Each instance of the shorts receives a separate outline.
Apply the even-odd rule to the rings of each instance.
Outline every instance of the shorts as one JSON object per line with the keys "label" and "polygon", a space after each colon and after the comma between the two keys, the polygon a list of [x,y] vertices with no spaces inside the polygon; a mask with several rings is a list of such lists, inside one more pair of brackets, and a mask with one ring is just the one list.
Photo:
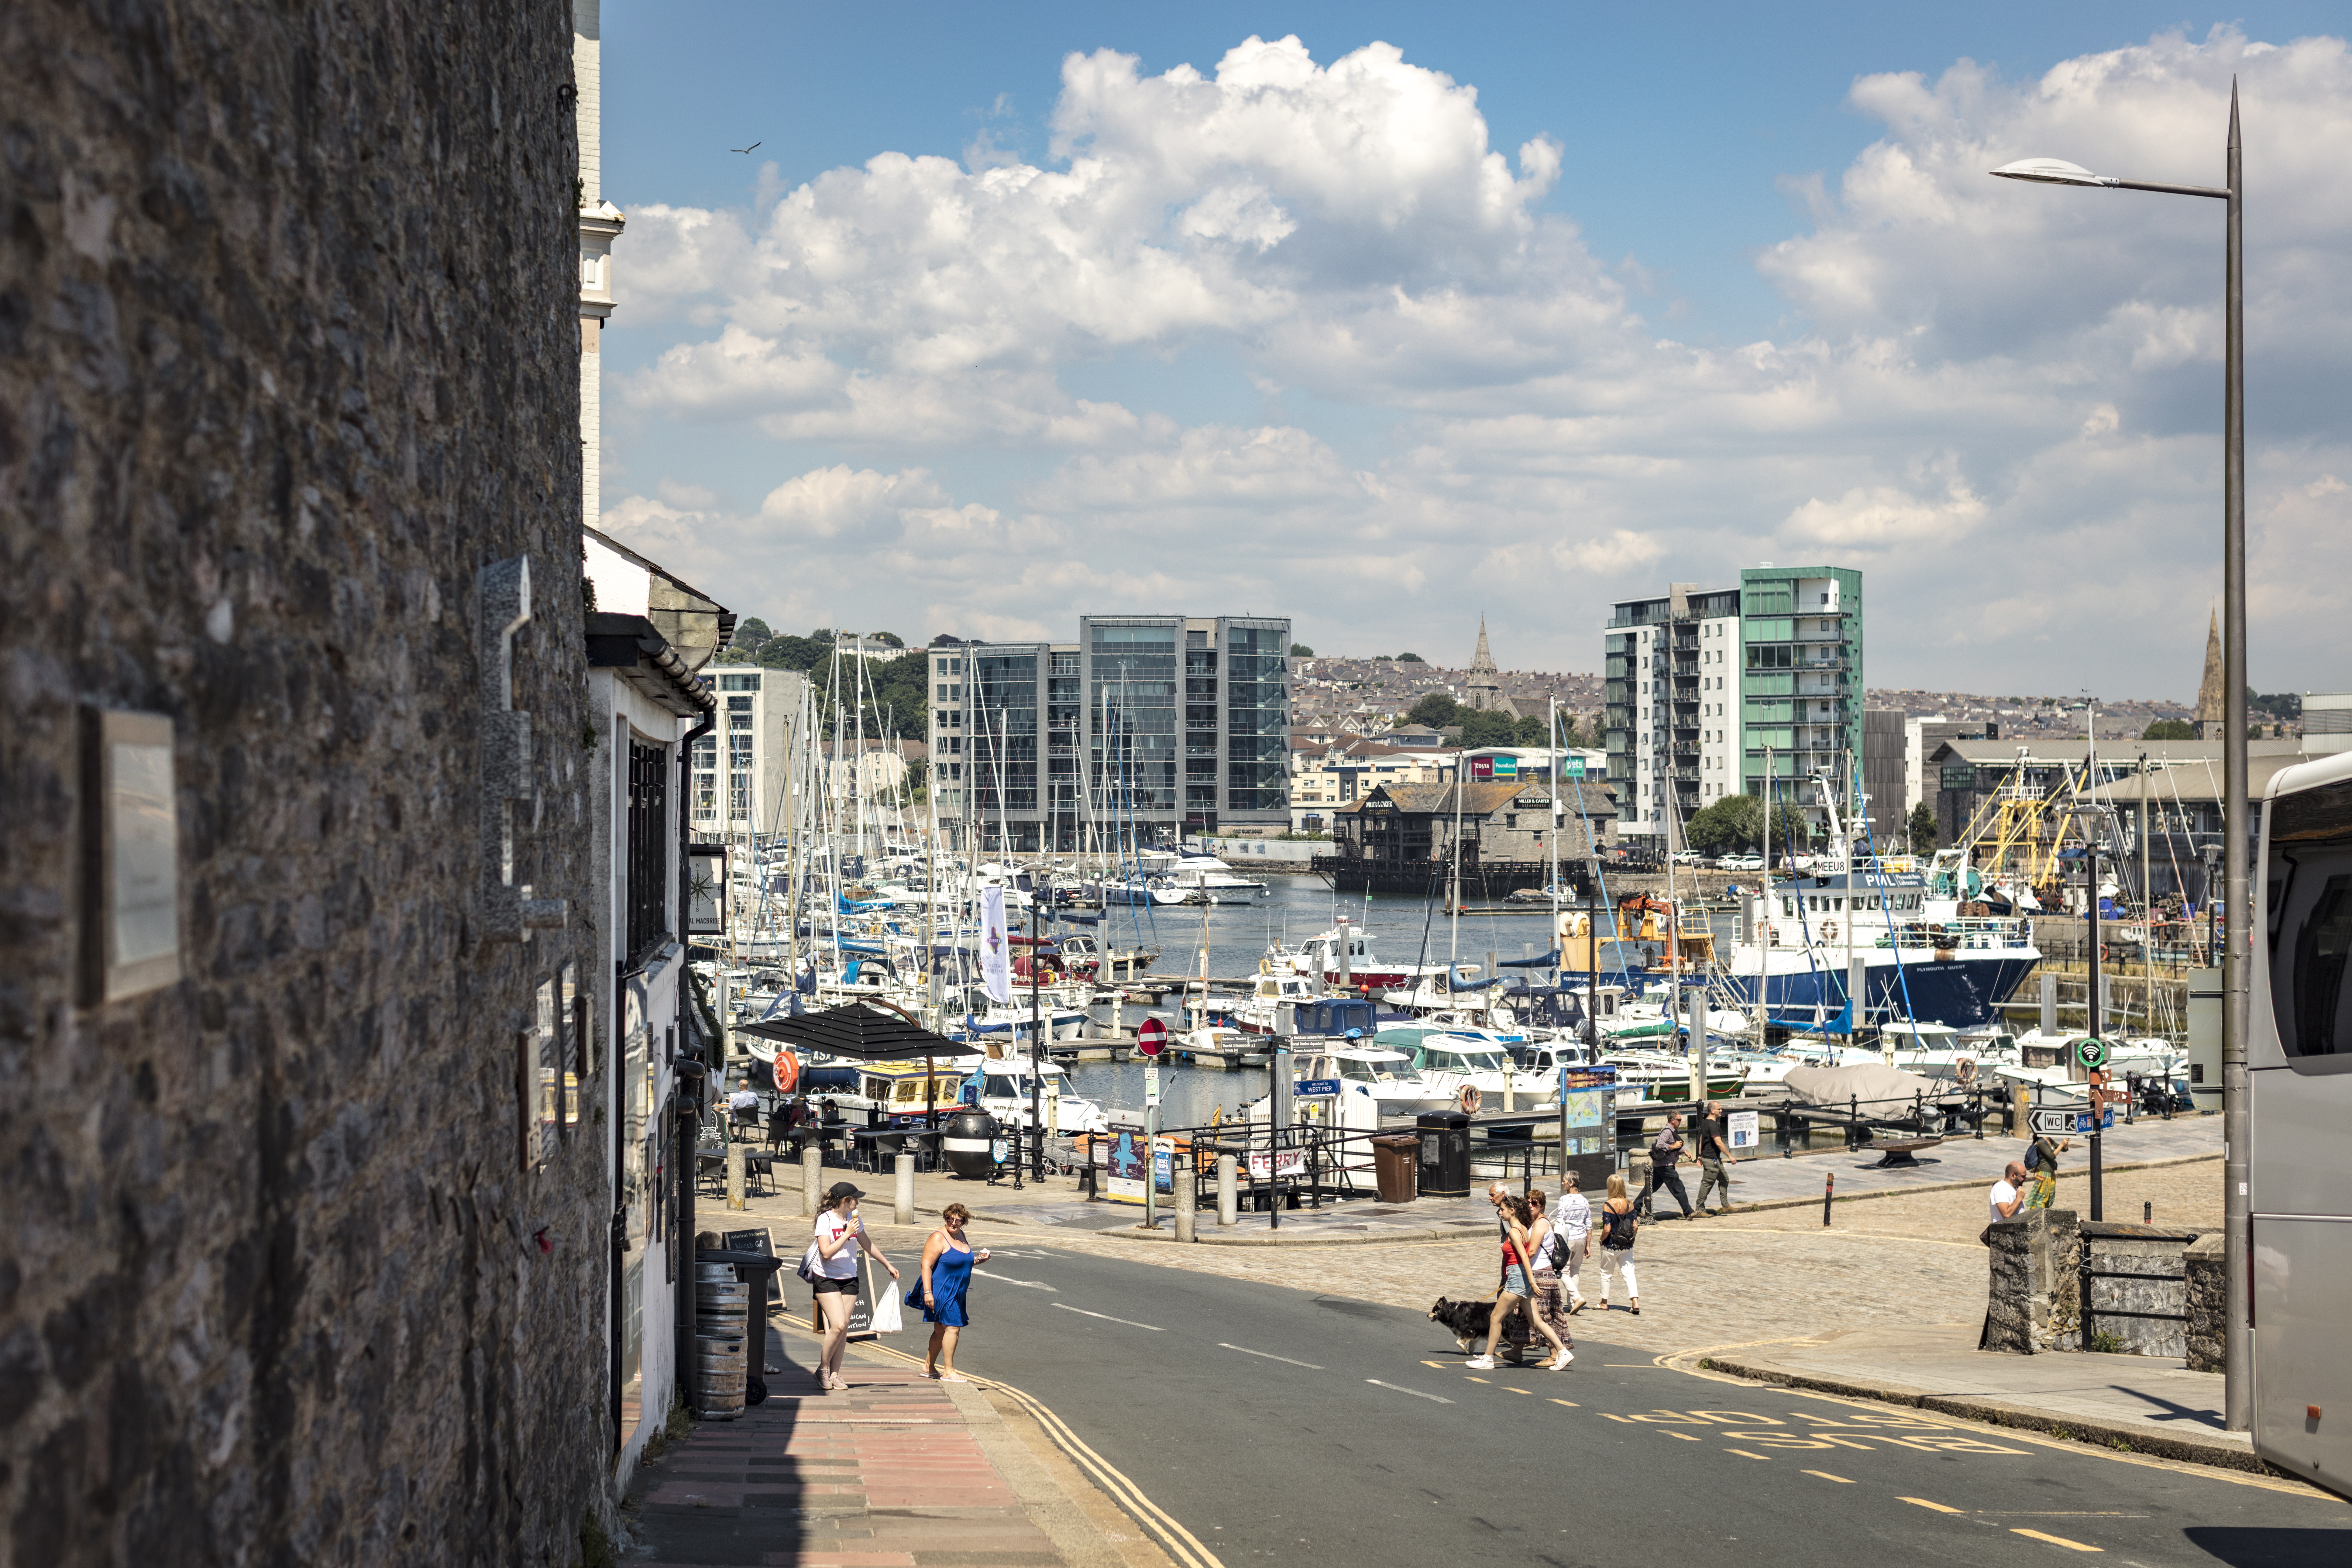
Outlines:
{"label": "shorts", "polygon": [[854,1296],[858,1292],[859,1283],[856,1277],[845,1279],[821,1278],[814,1282],[813,1290],[817,1296],[831,1293],[845,1293]]}
{"label": "shorts", "polygon": [[1502,1291],[1507,1295],[1532,1299],[1535,1293],[1528,1274],[1523,1266],[1516,1263],[1506,1266]]}

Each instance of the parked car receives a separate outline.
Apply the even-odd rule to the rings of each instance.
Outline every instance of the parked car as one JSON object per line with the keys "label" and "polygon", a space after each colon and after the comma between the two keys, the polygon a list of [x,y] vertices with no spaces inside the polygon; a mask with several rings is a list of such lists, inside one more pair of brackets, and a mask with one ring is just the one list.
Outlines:
{"label": "parked car", "polygon": [[1737,871],[1757,871],[1764,868],[1764,859],[1759,853],[1736,853],[1723,856],[1716,862],[1719,869]]}
{"label": "parked car", "polygon": [[1697,850],[1686,848],[1674,853],[1671,858],[1674,864],[1680,866],[1702,866],[1707,863],[1705,856]]}

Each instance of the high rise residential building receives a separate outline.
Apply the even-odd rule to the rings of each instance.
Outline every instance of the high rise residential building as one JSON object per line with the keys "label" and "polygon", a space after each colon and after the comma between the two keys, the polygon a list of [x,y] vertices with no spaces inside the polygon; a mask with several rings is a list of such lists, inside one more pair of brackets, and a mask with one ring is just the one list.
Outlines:
{"label": "high rise residential building", "polygon": [[1780,568],[1769,565],[1743,569],[1737,587],[1704,589],[1690,584],[1671,584],[1665,595],[1618,603],[1604,634],[1604,725],[1610,779],[1619,800],[1619,836],[1664,847],[1680,847],[1682,828],[1692,815],[1728,795],[1763,795],[1769,765],[1776,800],[1818,811],[1818,792],[1790,790],[1790,781],[1825,774],[1842,803],[1853,799],[1863,754],[1863,599],[1861,573],[1833,566]]}
{"label": "high rise residential building", "polygon": [[940,820],[962,843],[982,847],[1070,849],[1134,835],[1145,843],[1172,841],[1182,834],[1288,827],[1288,619],[1273,617],[1082,616],[1076,643],[941,643],[928,650],[933,694],[929,755]]}
{"label": "high rise residential building", "polygon": [[692,829],[703,835],[750,834],[764,837],[788,831],[793,760],[800,755],[801,729],[805,721],[807,677],[800,672],[718,661],[701,672],[718,704],[713,731],[696,742],[690,754],[689,813]]}

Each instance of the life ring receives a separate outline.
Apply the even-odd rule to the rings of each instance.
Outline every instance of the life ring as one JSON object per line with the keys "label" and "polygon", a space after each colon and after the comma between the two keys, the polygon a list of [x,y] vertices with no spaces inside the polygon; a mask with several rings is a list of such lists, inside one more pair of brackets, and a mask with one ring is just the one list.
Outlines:
{"label": "life ring", "polygon": [[1476,1114],[1481,1103],[1481,1091],[1474,1085],[1465,1085],[1459,1092],[1458,1102],[1462,1110],[1468,1114]]}
{"label": "life ring", "polygon": [[1823,939],[1827,942],[1835,942],[1838,934],[1838,929],[1835,921],[1824,921],[1822,927]]}
{"label": "life ring", "polygon": [[772,1064],[772,1075],[778,1093],[792,1094],[799,1079],[801,1069],[796,1056],[791,1050],[780,1049],[775,1052]]}

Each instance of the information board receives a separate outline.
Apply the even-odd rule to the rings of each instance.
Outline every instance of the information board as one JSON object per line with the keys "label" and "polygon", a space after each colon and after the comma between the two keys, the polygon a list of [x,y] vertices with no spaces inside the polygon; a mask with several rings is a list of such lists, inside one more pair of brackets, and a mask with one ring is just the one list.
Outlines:
{"label": "information board", "polygon": [[1759,1113],[1753,1110],[1733,1111],[1727,1118],[1727,1143],[1733,1151],[1752,1150],[1759,1146]]}

